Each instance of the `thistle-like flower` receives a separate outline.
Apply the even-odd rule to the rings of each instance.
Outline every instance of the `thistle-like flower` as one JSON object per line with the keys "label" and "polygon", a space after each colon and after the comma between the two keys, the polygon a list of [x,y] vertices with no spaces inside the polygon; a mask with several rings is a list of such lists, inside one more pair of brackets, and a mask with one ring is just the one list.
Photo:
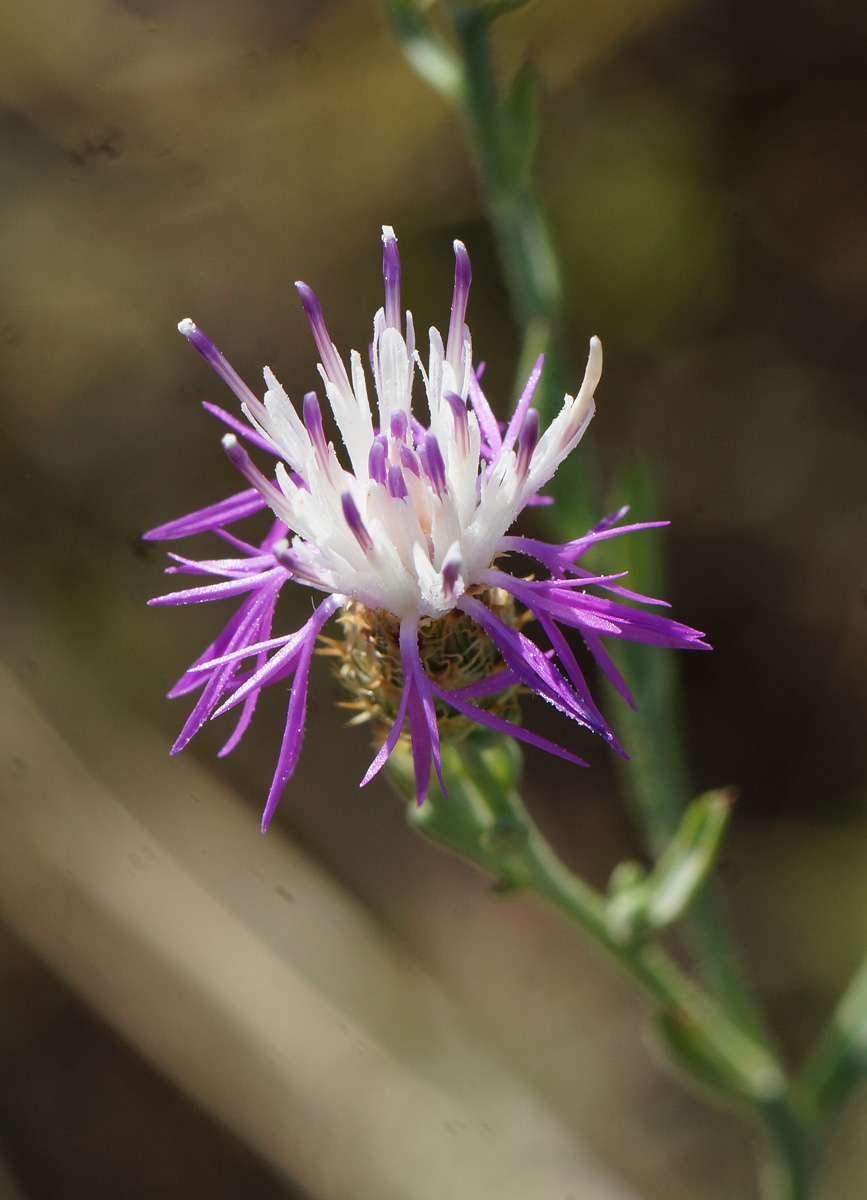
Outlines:
{"label": "thistle-like flower", "polygon": [[[232,557],[196,561],[176,554],[170,571],[215,577],[220,580],[159,597],[152,604],[185,604],[242,596],[240,607],[221,633],[172,689],[170,696],[202,691],[172,751],[180,750],[208,718],[240,706],[240,718],[221,755],[233,749],[248,725],[264,686],[290,679],[286,728],[262,822],[264,830],[301,753],[309,671],[317,639],[336,659],[359,719],[372,721],[379,746],[362,785],[379,771],[408,727],[419,804],[427,794],[432,763],[440,774],[440,732],[481,724],[583,765],[581,758],[516,724],[518,692],[528,688],[620,750],[592,697],[561,626],[575,627],[601,668],[628,701],[630,694],[600,640],[606,635],[673,647],[707,648],[699,632],[633,605],[665,603],[627,591],[611,576],[597,576],[577,564],[589,547],[602,540],[665,522],[622,525],[625,508],[576,540],[558,546],[507,532],[578,443],[592,417],[603,352],[593,337],[584,380],[541,436],[533,396],[543,367],[540,357],[506,427],[499,425],[480,387],[465,319],[471,274],[466,248],[455,241],[456,269],[447,341],[432,327],[427,368],[416,351],[411,313],[401,317],[398,243],[391,227],[383,227],[385,304],[375,315],[370,360],[377,404],[372,411],[361,356],[352,350],[349,372],[329,336],[317,298],[303,282],[296,285],[320,355],[319,371],[345,454],[328,441],[316,392],[306,393],[300,415],[268,367],[264,400],[257,397],[191,319],[180,322],[179,329],[237,395],[247,424],[207,402],[204,407],[230,427],[222,446],[249,487],[219,503],[150,531],[146,538],[165,541],[211,530],[232,548]],[[289,580],[326,594],[305,624],[293,633],[271,636],[278,593]],[[267,507],[275,519],[264,541],[254,545],[226,527]],[[519,578],[496,563],[514,554],[537,560],[547,578]],[[417,369],[427,397],[427,425],[413,415],[412,394]],[[267,475],[255,465],[238,437],[278,460]],[[338,612],[343,637],[322,639],[322,628]],[[544,648],[527,636],[523,627],[534,617],[548,644]]]}

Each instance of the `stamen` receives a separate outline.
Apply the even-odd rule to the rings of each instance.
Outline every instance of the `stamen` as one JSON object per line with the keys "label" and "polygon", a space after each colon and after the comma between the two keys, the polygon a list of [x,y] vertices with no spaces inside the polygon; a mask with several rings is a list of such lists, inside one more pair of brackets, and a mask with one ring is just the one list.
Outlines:
{"label": "stamen", "polygon": [[443,563],[441,571],[445,596],[449,599],[455,598],[456,585],[463,566],[462,556],[460,552],[460,545],[457,541],[449,550]]}
{"label": "stamen", "polygon": [[313,291],[301,281],[297,281],[295,285],[300,297],[303,308],[314,337],[323,367],[328,377],[335,383],[342,382],[347,378],[344,366],[328,333],[320,305]]}
{"label": "stamen", "polygon": [[539,437],[539,415],[537,410],[531,408],[527,413],[518,439],[517,452],[517,475],[522,482],[529,470],[533,454],[538,443]]}
{"label": "stamen", "polygon": [[272,553],[279,564],[287,570],[298,580],[318,587],[322,585],[322,580],[304,564],[296,553],[290,546],[288,540],[284,538],[273,546]]}
{"label": "stamen", "polygon": [[385,284],[385,314],[386,326],[400,331],[400,262],[397,241],[393,228],[389,226],[382,226],[383,254],[383,273]]}
{"label": "stamen", "polygon": [[395,464],[388,467],[388,490],[390,495],[396,499],[406,499],[408,495],[408,490],[401,468]]}
{"label": "stamen", "polygon": [[368,464],[368,471],[370,478],[381,485],[385,485],[387,481],[386,469],[387,457],[387,439],[379,434],[373,441],[369,455]]}
{"label": "stamen", "polygon": [[409,426],[408,416],[404,411],[400,410],[392,414],[390,425],[390,431],[393,438],[400,442],[406,442],[406,439]]}
{"label": "stamen", "polygon": [[420,457],[425,471],[438,497],[442,498],[447,492],[445,465],[438,442],[434,434],[426,433],[423,444],[420,450]]}
{"label": "stamen", "polygon": [[398,453],[401,465],[404,469],[409,471],[419,478],[421,477],[421,464],[417,454],[406,445],[402,444],[398,446]]}
{"label": "stamen", "polygon": [[443,398],[448,402],[454,416],[457,441],[462,454],[467,454],[470,448],[469,429],[466,402],[456,393],[446,391]]}
{"label": "stamen", "polygon": [[356,504],[350,492],[344,492],[341,497],[341,501],[344,518],[362,550],[366,554],[373,550],[374,544],[364,524]]}
{"label": "stamen", "polygon": [[243,403],[250,405],[251,409],[261,408],[261,403],[252,391],[215,345],[196,325],[191,319],[187,318],[178,323],[178,330],[217,373]]}
{"label": "stamen", "polygon": [[285,511],[285,498],[278,488],[265,477],[253,463],[246,451],[240,444],[234,434],[227,434],[220,440],[230,462],[239,472],[263,497],[271,508],[279,514]]}
{"label": "stamen", "polygon": [[446,351],[446,359],[451,365],[458,380],[461,373],[461,354],[464,338],[464,331],[468,294],[471,281],[471,268],[468,254],[462,242],[455,240],[454,245],[456,263],[453,296]]}
{"label": "stamen", "polygon": [[305,394],[303,401],[303,420],[312,442],[322,462],[326,464],[328,457],[328,450],[318,398],[315,392],[310,392]]}

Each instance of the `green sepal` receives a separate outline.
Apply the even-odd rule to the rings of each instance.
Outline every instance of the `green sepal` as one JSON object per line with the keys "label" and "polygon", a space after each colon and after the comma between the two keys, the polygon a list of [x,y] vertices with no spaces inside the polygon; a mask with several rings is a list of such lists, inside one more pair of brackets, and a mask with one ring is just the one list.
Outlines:
{"label": "green sepal", "polygon": [[407,803],[407,817],[411,825],[428,838],[464,856],[492,874],[495,879],[494,890],[505,893],[526,885],[522,851],[530,831],[530,823],[518,792],[522,763],[521,750],[513,739],[482,730],[473,732],[458,741],[443,743],[441,747],[442,772],[447,796],[432,778],[427,797],[421,805],[417,804],[414,772],[409,746],[400,742],[389,760],[388,772],[399,793]]}

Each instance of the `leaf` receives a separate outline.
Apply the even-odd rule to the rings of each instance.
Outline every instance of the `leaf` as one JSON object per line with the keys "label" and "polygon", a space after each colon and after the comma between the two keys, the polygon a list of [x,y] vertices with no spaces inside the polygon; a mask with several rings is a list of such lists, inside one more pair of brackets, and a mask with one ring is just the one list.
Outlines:
{"label": "leaf", "polygon": [[514,176],[524,182],[528,181],[533,164],[538,141],[541,87],[538,72],[530,63],[523,63],[516,72],[505,100],[503,112],[503,150]]}
{"label": "leaf", "polygon": [[716,790],[704,794],[689,805],[673,838],[648,875],[635,863],[621,863],[611,877],[607,910],[610,933],[620,944],[671,924],[683,915],[710,873],[726,829],[734,795],[731,790]]}
{"label": "leaf", "polygon": [[670,1059],[692,1080],[710,1089],[716,1095],[726,1095],[765,1105],[776,1101],[785,1090],[785,1077],[771,1056],[734,1030],[734,1036],[723,1053],[706,1028],[687,1019],[685,1015],[673,1009],[665,1009],[656,1018],[655,1028]]}
{"label": "leaf", "polygon": [[687,908],[710,872],[726,829],[735,794],[730,788],[707,792],[691,804],[686,811],[674,839],[663,853],[650,875],[646,885],[650,893],[647,914],[651,927],[660,928],[676,920]]}

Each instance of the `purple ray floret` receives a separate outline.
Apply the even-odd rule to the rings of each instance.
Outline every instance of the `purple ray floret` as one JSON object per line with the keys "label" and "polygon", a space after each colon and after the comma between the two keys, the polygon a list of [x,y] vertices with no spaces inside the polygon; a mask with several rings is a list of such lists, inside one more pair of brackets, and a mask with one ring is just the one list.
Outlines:
{"label": "purple ray floret", "polygon": [[399,329],[401,324],[400,315],[400,283],[401,271],[397,240],[392,229],[388,228],[383,231],[383,273],[385,288],[385,303],[384,308],[386,325],[395,329]]}
{"label": "purple ray floret", "polygon": [[[545,430],[531,405],[544,365],[540,356],[508,422],[500,424],[482,390],[465,318],[472,275],[466,248],[455,241],[455,272],[447,339],[432,329],[427,366],[415,348],[411,314],[401,315],[401,265],[394,231],[383,227],[384,307],[376,314],[370,358],[376,395],[372,406],[360,356],[353,352],[349,372],[330,338],[317,297],[304,283],[297,286],[320,359],[320,372],[339,438],[329,443],[317,393],[307,392],[298,412],[268,368],[263,400],[250,389],[210,339],[189,319],[178,328],[241,402],[237,417],[208,402],[204,406],[231,430],[221,440],[229,461],[247,488],[149,531],[150,541],[213,534],[221,551],[201,559],[172,553],[168,573],[191,576],[187,586],[151,601],[158,606],[233,600],[236,608],[225,627],[173,686],[170,696],[196,696],[173,750],[181,750],[208,719],[234,712],[235,725],[219,754],[230,752],[248,728],[261,691],[274,684],[288,691],[286,722],[261,826],[266,827],[301,754],[306,715],[308,678],[317,640],[328,621],[340,611],[343,631],[362,630],[356,643],[330,640],[330,653],[342,654],[341,677],[359,670],[356,704],[373,723],[378,746],[362,784],[378,774],[403,737],[408,744],[418,803],[425,802],[433,770],[442,786],[440,740],[469,721],[584,766],[578,754],[508,720],[518,688],[531,692],[624,754],[592,696],[583,666],[565,632],[570,630],[628,703],[629,690],[604,644],[613,637],[668,648],[708,649],[702,634],[658,611],[666,602],[629,590],[621,572],[602,575],[582,565],[584,555],[602,541],[647,531],[666,522],[626,523],[622,508],[573,541],[557,544],[509,532],[515,517],[527,506],[546,501],[538,494],[579,441],[595,410],[594,394],[601,370],[601,346],[592,338],[584,381]],[[277,600],[288,583],[319,593],[313,612],[298,630],[274,631]],[[413,409],[413,378],[425,391],[427,425]],[[506,569],[524,557],[539,565],[529,580]],[[464,651],[443,651],[444,629],[458,629]],[[268,508],[272,519],[263,535],[249,532]],[[267,467],[260,468],[239,438],[256,454],[267,452]]]}

